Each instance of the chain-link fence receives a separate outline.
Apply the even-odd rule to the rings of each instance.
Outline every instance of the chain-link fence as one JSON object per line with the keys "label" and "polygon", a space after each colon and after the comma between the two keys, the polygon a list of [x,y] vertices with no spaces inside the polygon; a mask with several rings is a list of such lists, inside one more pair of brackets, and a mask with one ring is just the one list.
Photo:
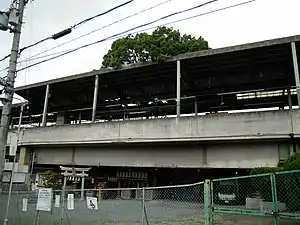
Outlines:
{"label": "chain-link fence", "polygon": [[180,225],[187,224],[191,225],[196,224],[204,224],[204,183],[198,183],[200,184],[186,185],[180,186],[166,187],[146,188],[145,191],[144,216],[144,224],[168,224],[172,225],[176,224]]}
{"label": "chain-link fence", "polygon": [[[8,225],[88,225],[111,224],[138,224],[143,225],[162,224],[166,225],[171,224],[186,224],[190,225],[197,224],[212,224],[233,225],[241,224],[252,225],[256,224],[267,225],[273,224],[290,225],[300,224],[300,171],[292,171],[272,174],[255,175],[222,179],[208,180],[202,183],[162,187],[150,187],[144,188],[77,190],[54,191],[51,201],[51,208],[50,212],[37,211],[38,191],[22,192],[12,192],[8,216]],[[8,193],[4,192],[0,197],[0,225],[4,220]]]}
{"label": "chain-link fence", "polygon": [[[61,225],[87,225],[110,224],[143,224],[147,225],[152,224],[202,224],[204,215],[203,208],[203,183],[197,184],[166,187],[144,188],[111,189],[77,190],[53,191],[51,211],[47,212],[41,211],[37,211],[38,191],[22,192],[13,192],[11,198],[8,216],[8,224],[11,225],[42,225]],[[3,193],[0,198],[1,208],[0,220],[4,222],[5,212],[5,206],[7,202],[8,193]]]}
{"label": "chain-link fence", "polygon": [[253,225],[259,224],[266,225],[271,224],[292,225],[300,224],[300,201],[300,171],[288,171],[284,172],[237,177],[213,180],[211,186],[211,200],[212,211],[211,216],[214,224],[246,224]]}

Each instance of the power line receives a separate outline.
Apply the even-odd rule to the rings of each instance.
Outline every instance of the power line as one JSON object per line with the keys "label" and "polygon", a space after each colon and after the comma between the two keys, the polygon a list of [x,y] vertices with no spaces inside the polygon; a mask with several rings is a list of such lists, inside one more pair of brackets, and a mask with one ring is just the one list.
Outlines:
{"label": "power line", "polygon": [[99,31],[105,28],[109,27],[118,23],[126,20],[133,17],[150,10],[165,4],[174,0],[167,0],[165,1],[164,1],[148,8],[142,10],[138,12],[123,18],[119,20],[117,20],[111,23],[94,30],[93,30],[90,32],[89,32],[77,37],[70,40],[61,44],[55,46],[51,48],[47,49],[42,52],[38,53],[34,55],[29,58],[25,59],[28,60],[30,60],[35,57],[42,54],[55,49],[59,47],[63,46],[72,42],[79,39],[94,33]]}
{"label": "power line", "polygon": [[[126,2],[116,6],[104,12],[100,13],[96,15],[83,20],[73,25],[69,28],[63,30],[50,36],[38,41],[33,44],[20,48],[18,54],[20,54],[25,50],[29,48],[33,47],[46,41],[51,39],[55,40],[60,38],[71,33],[72,31],[85,23],[96,18],[107,14],[130,3],[134,1],[135,0],[130,0]],[[0,62],[6,59],[12,55],[10,54],[9,54],[1,59],[0,58]]]}
{"label": "power line", "polygon": [[[105,41],[119,38],[123,36],[127,36],[128,34],[125,34],[128,32],[135,29],[142,27],[144,25],[141,25],[136,27],[108,37],[79,47],[72,49],[69,50],[56,56],[43,60],[25,67],[19,69],[17,72],[24,70],[43,63],[49,61],[50,61],[68,54],[79,50]],[[214,10],[213,10],[203,13],[189,17],[178,20],[155,26],[135,32],[131,33],[130,34],[137,33],[153,29],[159,26],[164,26],[180,22],[198,17],[206,15],[225,10],[243,5],[256,1],[257,0],[251,0],[232,5]],[[153,23],[151,22],[146,25]]]}
{"label": "power line", "polygon": [[109,13],[113,11],[130,3],[134,1],[135,0],[130,0],[120,5],[114,7],[104,12],[91,17],[79,22],[79,23],[76,24],[71,27],[71,29],[75,29],[87,22],[96,18],[104,15]]}
{"label": "power line", "polygon": [[33,66],[33,65],[37,65],[43,62],[45,62],[62,56],[78,50],[95,44],[108,40],[115,37],[119,37],[119,36],[127,33],[133,30],[146,26],[150,25],[159,21],[176,15],[190,11],[207,5],[215,2],[219,0],[212,0],[207,2],[206,2],[196,6],[183,10],[173,13],[167,15],[159,18],[157,19],[141,25],[134,27],[124,31],[111,36],[95,42],[90,43],[68,51],[59,55],[39,62],[20,69],[19,71],[26,69],[24,68],[29,68]]}

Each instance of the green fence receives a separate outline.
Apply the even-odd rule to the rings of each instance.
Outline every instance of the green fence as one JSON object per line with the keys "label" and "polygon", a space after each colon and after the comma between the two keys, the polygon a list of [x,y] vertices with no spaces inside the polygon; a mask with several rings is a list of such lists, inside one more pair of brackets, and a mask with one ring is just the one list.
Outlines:
{"label": "green fence", "polygon": [[[51,212],[38,212],[36,208],[38,191],[20,192],[12,192],[8,216],[8,225],[72,225],[131,224],[152,225],[162,224],[190,225],[272,225],[293,225],[300,224],[300,170],[271,174],[267,174],[209,180],[195,184],[181,185],[162,187],[157,187],[122,189],[95,189],[84,190],[83,199],[80,190],[53,191],[53,203]],[[0,224],[3,224],[8,196],[8,193],[1,193],[0,198]],[[90,197],[97,198],[97,208],[92,209],[87,206]],[[69,205],[69,195],[73,196],[73,206]],[[61,196],[56,202],[56,196]],[[24,210],[24,200],[27,204]]]}
{"label": "green fence", "polygon": [[258,224],[267,225],[271,224],[292,225],[300,224],[300,170],[298,171],[290,171],[268,174],[255,175],[239,177],[217,179],[205,182],[207,193],[205,194],[210,196],[209,200],[207,200],[206,211],[207,224]]}

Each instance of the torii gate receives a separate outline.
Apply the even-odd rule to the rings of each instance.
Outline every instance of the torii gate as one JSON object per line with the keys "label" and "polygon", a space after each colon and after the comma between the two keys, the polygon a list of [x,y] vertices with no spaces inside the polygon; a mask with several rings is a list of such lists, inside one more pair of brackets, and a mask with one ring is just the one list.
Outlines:
{"label": "torii gate", "polygon": [[60,166],[60,167],[63,172],[61,173],[64,177],[63,188],[64,191],[66,187],[67,176],[77,177],[81,177],[81,200],[84,200],[84,191],[85,177],[86,177],[89,175],[85,172],[87,172],[92,168],[82,168],[66,167]]}

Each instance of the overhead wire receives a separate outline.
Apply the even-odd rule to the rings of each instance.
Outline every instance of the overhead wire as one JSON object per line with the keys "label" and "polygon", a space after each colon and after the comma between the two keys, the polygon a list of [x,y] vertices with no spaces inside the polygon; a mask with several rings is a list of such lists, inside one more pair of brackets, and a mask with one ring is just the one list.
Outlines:
{"label": "overhead wire", "polygon": [[[29,48],[33,47],[42,43],[48,40],[53,39],[55,40],[68,34],[69,34],[75,29],[87,22],[96,18],[107,14],[130,3],[134,1],[135,0],[130,0],[126,2],[125,2],[110,9],[96,15],[83,20],[75,24],[70,27],[52,35],[27,46],[23,47],[19,49],[18,54],[20,54],[25,50]],[[0,58],[0,62],[6,59],[12,55],[10,54],[9,54],[1,59]]]}
{"label": "overhead wire", "polygon": [[52,50],[70,43],[74,41],[82,38],[89,35],[99,31],[116,24],[124,21],[135,16],[158,7],[174,0],[167,0],[150,7],[149,7],[135,13],[125,17],[119,20],[117,20],[109,24],[108,24],[96,29],[84,34],[70,40],[43,51],[34,55],[27,59],[26,60],[33,58],[37,56],[45,53]]}
{"label": "overhead wire", "polygon": [[104,15],[109,13],[113,11],[130,3],[134,1],[135,0],[130,0],[126,2],[112,8],[102,13],[97,14],[97,15],[91,17],[79,22],[80,23],[74,24],[76,25],[71,26],[71,29],[75,29],[87,22],[96,18]]}
{"label": "overhead wire", "polygon": [[21,71],[25,69],[25,68],[29,68],[33,66],[33,65],[37,65],[42,63],[62,56],[78,50],[95,44],[100,43],[106,40],[108,40],[114,37],[118,37],[118,36],[122,35],[139,28],[150,25],[159,21],[176,15],[190,11],[207,5],[215,2],[219,0],[211,0],[209,1],[190,8],[172,13],[154,20],[134,27],[119,33],[113,35],[95,42],[90,43],[76,48],[61,54],[39,62],[20,69],[17,71]]}
{"label": "overhead wire", "polygon": [[[50,61],[63,56],[79,50],[88,47],[105,41],[119,38],[123,36],[126,36],[134,33],[127,33],[129,32],[136,29],[152,24],[160,20],[161,19],[157,19],[155,20],[150,22],[142,25],[140,25],[117,34],[112,35],[103,39],[87,44],[78,47],[64,52],[58,55],[32,64],[26,67],[21,68],[16,71],[18,72],[34,66]],[[163,24],[135,32],[135,33],[142,32],[144,31],[153,29],[159,26],[165,26],[171,24],[180,22],[198,17],[206,15],[225,10],[236,7],[256,1],[257,0],[250,0],[244,2],[232,5],[214,10],[211,10],[207,12],[192,16],[174,21]],[[168,16],[163,16],[165,17],[161,17],[161,18],[165,18]],[[173,14],[175,13],[171,14],[169,15],[175,15]]]}

